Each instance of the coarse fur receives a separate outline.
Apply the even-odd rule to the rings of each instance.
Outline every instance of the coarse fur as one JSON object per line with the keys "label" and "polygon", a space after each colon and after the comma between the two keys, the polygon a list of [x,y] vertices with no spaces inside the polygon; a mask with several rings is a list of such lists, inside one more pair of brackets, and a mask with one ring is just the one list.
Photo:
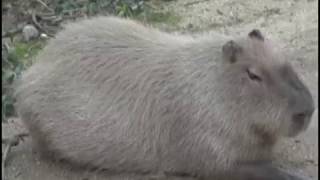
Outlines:
{"label": "coarse fur", "polygon": [[[23,75],[16,92],[18,112],[28,128],[33,138],[44,152],[52,152],[58,157],[74,163],[119,172],[147,172],[156,173],[161,172],[184,173],[208,177],[229,172],[243,162],[270,160],[272,156],[272,148],[279,138],[285,136],[295,136],[307,128],[314,108],[311,94],[281,54],[273,50],[261,33],[254,32],[247,36],[238,38],[218,36],[208,36],[194,37],[168,34],[143,25],[134,21],[112,17],[98,17],[70,24],[49,43],[37,58],[37,62]],[[300,118],[294,122],[296,113]]]}

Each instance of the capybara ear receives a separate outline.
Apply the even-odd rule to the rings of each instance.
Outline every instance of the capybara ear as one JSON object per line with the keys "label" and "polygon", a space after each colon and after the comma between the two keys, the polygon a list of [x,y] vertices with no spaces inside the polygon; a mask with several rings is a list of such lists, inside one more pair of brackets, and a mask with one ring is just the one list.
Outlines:
{"label": "capybara ear", "polygon": [[260,30],[256,29],[254,29],[247,35],[251,38],[254,38],[259,40],[264,41],[264,38]]}
{"label": "capybara ear", "polygon": [[240,51],[241,53],[242,49],[237,43],[232,40],[229,41],[223,45],[222,49],[223,53],[223,57],[231,63],[233,63],[237,61],[237,56],[236,56]]}

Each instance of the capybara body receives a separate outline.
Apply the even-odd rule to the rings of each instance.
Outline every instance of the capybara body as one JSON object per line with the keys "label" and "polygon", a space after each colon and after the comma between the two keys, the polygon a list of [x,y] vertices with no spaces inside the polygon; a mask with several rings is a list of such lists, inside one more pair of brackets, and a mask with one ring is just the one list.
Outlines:
{"label": "capybara body", "polygon": [[196,37],[168,34],[129,20],[112,17],[98,17],[70,24],[52,40],[48,44],[38,57],[38,61],[23,75],[16,92],[18,112],[25,123],[37,145],[46,152],[52,152],[58,157],[74,163],[115,171],[144,172],[167,172],[188,173],[201,176],[209,176],[228,172],[242,162],[270,160],[272,148],[281,136],[294,136],[307,128],[314,108],[313,101],[309,91],[288,63],[282,53],[276,52],[258,30],[254,30],[246,36],[238,38],[205,35]]}

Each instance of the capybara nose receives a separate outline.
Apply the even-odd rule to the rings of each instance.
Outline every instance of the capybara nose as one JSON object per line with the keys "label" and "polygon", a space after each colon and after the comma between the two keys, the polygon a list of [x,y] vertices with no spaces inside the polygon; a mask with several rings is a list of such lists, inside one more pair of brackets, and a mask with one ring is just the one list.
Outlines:
{"label": "capybara nose", "polygon": [[315,109],[313,105],[311,106],[305,110],[298,113],[295,113],[292,118],[293,122],[294,122],[299,125],[303,126],[305,124],[309,122]]}

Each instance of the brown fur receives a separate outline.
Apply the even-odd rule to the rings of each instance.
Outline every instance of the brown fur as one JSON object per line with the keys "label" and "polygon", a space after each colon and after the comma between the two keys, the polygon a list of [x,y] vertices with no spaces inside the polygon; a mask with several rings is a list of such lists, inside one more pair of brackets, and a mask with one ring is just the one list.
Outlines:
{"label": "brown fur", "polygon": [[[211,176],[215,174],[228,173],[237,166],[238,162],[266,160],[270,159],[273,146],[281,136],[293,136],[306,129],[313,111],[313,101],[309,92],[283,57],[269,46],[258,30],[247,36],[237,38],[209,35],[194,37],[167,34],[132,21],[109,17],[100,17],[70,24],[50,42],[38,57],[38,61],[24,75],[17,89],[17,107],[20,115],[29,129],[32,136],[46,151],[53,152],[59,157],[75,163],[117,171],[144,172],[167,172],[188,173],[201,176]],[[304,111],[308,115],[298,125],[293,123],[293,115]]]}

